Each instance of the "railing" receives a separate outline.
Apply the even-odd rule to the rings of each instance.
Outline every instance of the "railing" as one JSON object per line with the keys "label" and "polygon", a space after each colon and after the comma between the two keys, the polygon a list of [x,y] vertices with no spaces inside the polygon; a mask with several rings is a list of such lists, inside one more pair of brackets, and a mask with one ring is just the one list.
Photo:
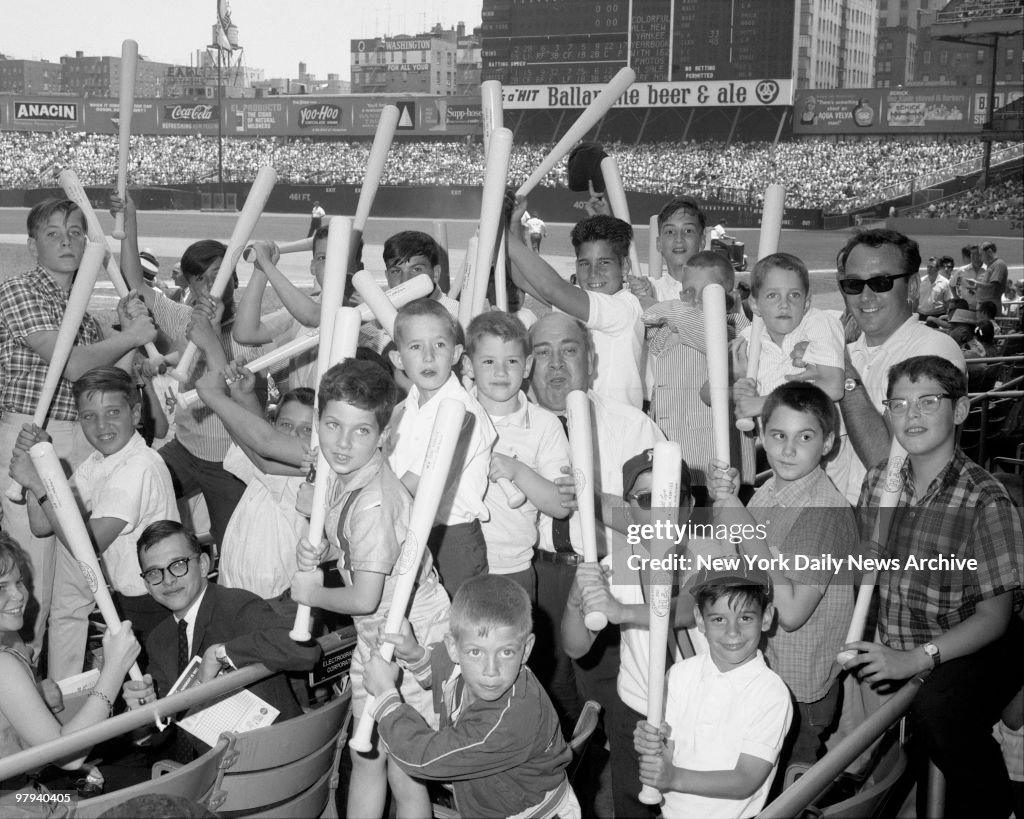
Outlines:
{"label": "railing", "polygon": [[94,725],[0,759],[0,781],[37,769],[47,764],[72,757],[88,750],[97,744],[153,723],[157,719],[164,719],[197,705],[201,705],[268,677],[273,673],[262,664],[256,664],[216,678],[208,682],[119,715]]}

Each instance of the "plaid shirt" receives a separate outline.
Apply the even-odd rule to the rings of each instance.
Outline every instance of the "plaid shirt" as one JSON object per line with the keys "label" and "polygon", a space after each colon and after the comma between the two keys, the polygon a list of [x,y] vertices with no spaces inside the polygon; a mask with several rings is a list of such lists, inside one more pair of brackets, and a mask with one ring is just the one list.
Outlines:
{"label": "plaid shirt", "polygon": [[[1019,612],[1024,602],[1021,581],[1024,541],[1020,516],[1002,485],[957,448],[949,463],[922,492],[915,486],[909,458],[902,471],[903,487],[893,518],[885,557],[899,559],[900,569],[881,571],[879,631],[883,644],[904,651],[928,642],[974,615],[978,601],[1013,591],[1014,610]],[[879,500],[884,487],[887,460],[867,472],[858,507],[862,535],[873,531]],[[907,569],[908,557],[925,559],[950,556],[977,559],[977,569]]]}
{"label": "plaid shirt", "polygon": [[[0,286],[0,394],[0,411],[32,415],[35,411],[49,364],[27,344],[26,337],[39,332],[59,331],[69,296],[41,266],[5,281]],[[62,377],[50,407],[50,420],[75,421],[78,415],[69,380]],[[101,327],[87,312],[83,318],[75,341],[77,345],[95,344],[102,339]]]}

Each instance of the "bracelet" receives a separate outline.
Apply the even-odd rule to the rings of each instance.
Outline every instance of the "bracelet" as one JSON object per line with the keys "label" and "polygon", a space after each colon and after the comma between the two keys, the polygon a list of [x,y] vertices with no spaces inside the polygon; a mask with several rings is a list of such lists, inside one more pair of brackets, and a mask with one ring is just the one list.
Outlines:
{"label": "bracelet", "polygon": [[114,710],[114,705],[111,699],[101,691],[95,688],[94,688],[89,691],[89,696],[96,696],[105,702],[107,706],[108,714],[107,713],[108,718],[113,716]]}

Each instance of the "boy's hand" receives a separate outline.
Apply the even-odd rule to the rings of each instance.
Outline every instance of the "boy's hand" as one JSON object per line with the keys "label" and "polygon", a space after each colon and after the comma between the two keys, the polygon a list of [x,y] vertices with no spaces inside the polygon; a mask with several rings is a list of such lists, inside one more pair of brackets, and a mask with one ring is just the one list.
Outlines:
{"label": "boy's hand", "polygon": [[212,301],[206,297],[202,297],[197,303],[186,328],[186,337],[201,349],[220,344],[220,340],[211,320],[211,311]]}
{"label": "boy's hand", "polygon": [[413,663],[422,659],[425,653],[424,648],[416,641],[411,625],[407,619],[403,619],[399,634],[384,633],[380,635],[380,640],[395,645],[394,653],[395,657],[405,663]]}
{"label": "boy's hand", "polygon": [[396,683],[399,671],[397,664],[386,662],[378,650],[374,648],[364,664],[363,675],[363,685],[367,692],[376,697],[388,691],[396,688]]}
{"label": "boy's hand", "polygon": [[117,213],[124,212],[127,216],[134,215],[136,208],[134,201],[131,196],[129,191],[126,190],[125,196],[123,199],[114,189],[110,194],[109,203],[109,210],[112,215],[116,216]]}
{"label": "boy's hand", "polygon": [[792,365],[801,369],[808,366],[804,361],[804,354],[810,342],[808,341],[804,341],[795,345],[790,355]]}
{"label": "boy's hand", "polygon": [[627,275],[627,282],[630,292],[637,297],[654,298],[654,287],[652,281],[645,276],[633,275]]}
{"label": "boy's hand", "polygon": [[584,580],[580,590],[582,602],[581,608],[584,615],[594,612],[603,613],[610,623],[621,624],[625,618],[625,608],[611,593],[607,585],[600,566],[589,564],[579,564],[577,568],[577,583],[580,579],[579,569],[597,569],[597,574],[602,579],[595,581],[588,577]]}
{"label": "boy's hand", "polygon": [[148,317],[148,310],[141,296],[138,291],[132,290],[118,301],[116,311],[119,325],[123,328],[127,326],[132,320],[143,317]]}
{"label": "boy's hand", "polygon": [[740,486],[740,478],[738,470],[721,461],[713,459],[709,463],[707,476],[708,484],[707,488],[709,494],[716,504],[734,501],[739,502],[737,497]]}
{"label": "boy's hand", "polygon": [[280,255],[277,245],[274,242],[263,240],[258,240],[251,243],[252,252],[250,258],[255,267],[264,272],[268,266],[276,265],[279,261]]}
{"label": "boy's hand", "polygon": [[664,740],[669,737],[671,730],[669,725],[663,722],[660,728],[645,720],[638,720],[633,737],[635,751],[639,754],[656,755],[660,753],[663,747]]}
{"label": "boy's hand", "polygon": [[515,481],[518,477],[521,464],[514,456],[508,456],[495,452],[491,456],[489,475],[490,481],[494,482],[501,478],[506,478],[510,480]]}
{"label": "boy's hand", "polygon": [[755,380],[750,378],[741,378],[734,383],[732,392],[734,404],[734,413],[737,418],[756,418],[760,416],[764,403],[764,397],[758,394]]}
{"label": "boy's hand", "polygon": [[29,455],[27,450],[16,449],[12,454],[9,470],[9,475],[22,487],[30,491],[38,498],[44,494],[44,486]]}
{"label": "boy's hand", "polygon": [[309,573],[316,569],[319,565],[327,549],[327,544],[322,542],[315,548],[307,538],[300,538],[296,548],[297,565],[301,573]]}
{"label": "boy's hand", "polygon": [[803,382],[814,383],[820,379],[821,374],[817,364],[803,364],[804,368],[802,372],[785,376],[786,382]]}
{"label": "boy's hand", "polygon": [[127,680],[122,687],[122,696],[129,710],[135,709],[154,702],[157,697],[151,674],[145,674],[142,681]]}
{"label": "boy's hand", "polygon": [[748,345],[746,341],[739,336],[729,341],[728,345],[732,358],[732,372],[738,374],[745,374],[747,371],[748,357],[747,353]]}
{"label": "boy's hand", "polygon": [[873,686],[890,681],[907,680],[915,675],[931,669],[932,665],[931,659],[922,651],[912,650],[906,651],[893,649],[878,643],[863,641],[857,641],[844,645],[843,650],[858,651],[857,655],[843,665],[845,669],[853,671],[859,679],[869,682]]}
{"label": "boy's hand", "polygon": [[27,453],[29,449],[37,443],[42,442],[50,442],[52,438],[40,427],[31,423],[27,423],[22,425],[17,438],[14,449],[20,451]]}
{"label": "boy's hand", "polygon": [[[528,203],[526,197],[515,196],[509,217],[509,234],[522,241],[523,235],[522,219],[528,208]],[[510,194],[506,192],[506,197]]]}
{"label": "boy's hand", "polygon": [[588,185],[590,196],[585,206],[588,216],[604,215],[608,216],[612,215],[610,205],[605,195],[597,193],[593,187],[593,181],[588,179]]}
{"label": "boy's hand", "polygon": [[230,388],[232,394],[247,395],[254,393],[256,385],[256,377],[253,373],[246,369],[243,363],[237,360],[233,360],[224,369],[223,374],[225,382]]}
{"label": "boy's hand", "polygon": [[674,767],[672,761],[674,754],[674,740],[665,740],[658,754],[641,754],[639,762],[639,777],[641,782],[660,791],[673,790]]}
{"label": "boy's hand", "polygon": [[574,511],[578,509],[578,504],[576,498],[576,493],[575,480],[572,476],[570,466],[566,465],[561,467],[563,475],[556,478],[553,481],[556,486],[561,497],[561,507]]}
{"label": "boy's hand", "polygon": [[293,574],[291,582],[291,597],[298,603],[313,607],[316,594],[325,587],[323,573],[320,569],[305,570],[301,569]]}
{"label": "boy's hand", "polygon": [[64,710],[64,706],[63,699],[61,691],[57,683],[48,677],[39,682],[38,687],[39,692],[51,713],[58,713]]}

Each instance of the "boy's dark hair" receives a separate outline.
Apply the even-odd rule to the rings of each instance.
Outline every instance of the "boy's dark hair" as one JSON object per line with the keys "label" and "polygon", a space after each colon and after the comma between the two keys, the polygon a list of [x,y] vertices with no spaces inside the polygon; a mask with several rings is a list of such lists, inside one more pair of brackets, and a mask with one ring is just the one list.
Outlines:
{"label": "boy's dark hair", "polygon": [[[28,236],[35,238],[35,230],[46,224],[55,213],[63,213],[65,222],[75,213],[81,210],[72,200],[56,198],[48,198],[34,206],[29,212],[26,222]],[[84,213],[82,217],[83,225],[85,225]]]}
{"label": "boy's dark hair", "polygon": [[920,270],[921,258],[918,242],[894,230],[880,228],[861,231],[852,235],[837,256],[837,270],[839,275],[845,274],[846,261],[854,248],[860,245],[866,245],[873,248],[877,248],[887,245],[893,245],[899,253],[903,262],[901,273],[908,274],[915,274]]}
{"label": "boy's dark hair", "polygon": [[994,301],[988,300],[978,302],[977,309],[977,316],[979,320],[983,318],[990,320],[994,320],[999,313],[999,310]]}
{"label": "boy's dark hair", "polygon": [[325,225],[316,230],[313,236],[313,250],[315,251],[317,244],[326,240],[329,232],[329,227]]}
{"label": "boy's dark hair", "polygon": [[117,393],[123,395],[130,406],[133,407],[140,403],[140,396],[132,377],[122,369],[112,366],[92,368],[72,383],[72,394],[76,404],[83,398],[97,392],[106,393]]}
{"label": "boy's dark hair", "polygon": [[203,549],[195,534],[178,521],[166,520],[160,520],[150,524],[141,533],[137,542],[137,555],[140,559],[143,553],[163,540],[178,534],[183,534],[192,553],[197,555],[204,554]]}
{"label": "boy's dark hair", "polygon": [[729,608],[733,610],[747,602],[755,603],[763,613],[770,600],[770,590],[764,586],[755,584],[749,585],[741,585],[719,584],[715,583],[702,586],[693,591],[693,596],[702,615],[705,613],[706,607],[713,605],[723,596],[727,597]]}
{"label": "boy's dark hair", "polygon": [[202,277],[211,264],[217,260],[223,258],[227,250],[227,246],[217,240],[203,239],[189,245],[181,256],[180,263],[182,273],[188,278],[192,279]]}
{"label": "boy's dark hair", "polygon": [[576,223],[571,232],[570,237],[574,250],[578,256],[580,248],[584,243],[603,241],[608,242],[613,252],[620,261],[629,256],[629,249],[633,236],[632,226],[620,219],[605,215],[596,215],[582,220]]}
{"label": "boy's dark hair", "polygon": [[706,229],[706,216],[704,212],[697,201],[691,197],[685,196],[672,198],[660,211],[658,215],[658,226],[659,232],[666,222],[679,211],[683,211],[696,217],[702,232]]}
{"label": "boy's dark hair", "polygon": [[493,628],[513,627],[524,637],[532,632],[533,624],[529,597],[524,588],[514,581],[502,575],[489,574],[471,578],[460,586],[452,601],[449,617],[451,635],[458,639],[460,630],[464,630],[485,637]]}
{"label": "boy's dark hair", "polygon": [[388,268],[393,264],[405,262],[414,256],[421,255],[425,256],[432,266],[438,266],[440,262],[440,247],[432,236],[423,232],[410,230],[397,233],[389,237],[385,242],[383,248],[383,261]]}
{"label": "boy's dark hair", "polygon": [[398,310],[394,325],[394,341],[397,347],[401,346],[401,334],[402,328],[411,318],[428,316],[436,318],[446,326],[453,344],[461,343],[460,328],[455,320],[444,306],[438,301],[426,297],[414,300],[404,305]]}
{"label": "boy's dark hair", "polygon": [[479,341],[484,336],[494,336],[507,343],[518,342],[521,346],[524,358],[530,353],[530,348],[527,329],[517,317],[503,311],[494,310],[477,315],[472,320],[466,332],[466,352],[471,358]]}
{"label": "boy's dark hair", "polygon": [[750,284],[751,293],[756,298],[761,290],[767,273],[774,268],[778,268],[796,273],[799,278],[805,294],[809,294],[810,290],[809,272],[804,262],[793,254],[779,252],[760,259],[754,266],[751,273]]}
{"label": "boy's dark hair", "polygon": [[329,401],[342,401],[365,411],[373,412],[380,432],[386,428],[398,399],[398,389],[391,377],[377,363],[356,359],[347,359],[330,368],[324,375],[319,388],[318,405],[321,415]]}
{"label": "boy's dark hair", "polygon": [[[767,425],[775,410],[784,406],[795,411],[812,415],[820,425],[824,436],[834,435],[832,451],[839,443],[838,437],[839,419],[835,403],[816,385],[805,382],[787,382],[774,389],[765,399],[761,416],[762,425]],[[828,459],[831,451],[823,456]]]}
{"label": "boy's dark hair", "polygon": [[980,322],[975,329],[975,336],[985,345],[994,343],[995,337],[995,324],[990,320],[987,319]]}
{"label": "boy's dark hair", "polygon": [[705,250],[695,254],[685,263],[684,268],[707,268],[719,271],[719,280],[725,290],[729,292],[734,288],[735,278],[735,272],[731,262],[727,257],[715,251]]}
{"label": "boy's dark hair", "polygon": [[924,378],[932,379],[940,385],[944,392],[952,396],[953,403],[967,395],[967,377],[953,363],[942,357],[931,355],[913,356],[897,363],[890,368],[888,375],[887,397],[891,397],[894,386],[900,378],[907,378],[912,384]]}
{"label": "boy's dark hair", "polygon": [[947,307],[947,315],[951,315],[954,311],[959,309],[968,310],[970,309],[969,303],[965,299],[957,297],[950,300]]}
{"label": "boy's dark hair", "polygon": [[31,585],[31,561],[27,553],[23,550],[18,542],[6,532],[0,531],[0,576],[10,574],[15,567],[20,570],[23,581],[26,585]]}
{"label": "boy's dark hair", "polygon": [[290,402],[296,402],[311,408],[315,407],[315,391],[307,387],[299,387],[289,391],[282,395],[278,403],[278,410]]}

